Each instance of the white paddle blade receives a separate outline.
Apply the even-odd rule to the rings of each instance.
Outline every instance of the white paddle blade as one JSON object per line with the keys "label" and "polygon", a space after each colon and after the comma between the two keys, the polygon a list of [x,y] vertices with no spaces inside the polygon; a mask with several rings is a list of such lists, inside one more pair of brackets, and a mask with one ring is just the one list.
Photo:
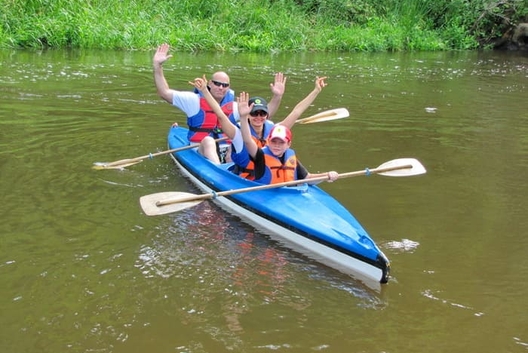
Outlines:
{"label": "white paddle blade", "polygon": [[425,174],[426,170],[424,166],[417,160],[413,158],[401,158],[399,159],[395,159],[382,164],[376,169],[393,169],[388,171],[378,173],[379,175],[397,177],[404,177]]}
{"label": "white paddle blade", "polygon": [[[197,205],[204,200],[196,200],[184,201],[197,195],[183,192],[161,192],[163,193],[158,193],[147,195],[140,197],[140,204],[144,213],[149,216],[163,215],[166,214],[180,211]],[[166,205],[158,206],[158,202],[169,202]]]}
{"label": "white paddle blade", "polygon": [[335,109],[319,113],[307,118],[298,120],[298,123],[302,124],[306,124],[315,123],[334,120],[345,118],[349,116],[349,111],[345,108],[338,108]]}

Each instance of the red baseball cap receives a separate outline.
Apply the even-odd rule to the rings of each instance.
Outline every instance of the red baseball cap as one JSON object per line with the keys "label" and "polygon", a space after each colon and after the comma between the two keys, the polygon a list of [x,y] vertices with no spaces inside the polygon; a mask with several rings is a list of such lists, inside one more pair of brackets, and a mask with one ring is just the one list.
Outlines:
{"label": "red baseball cap", "polygon": [[271,140],[275,138],[278,138],[286,142],[291,142],[292,136],[292,134],[289,128],[285,126],[278,124],[271,129],[268,139]]}

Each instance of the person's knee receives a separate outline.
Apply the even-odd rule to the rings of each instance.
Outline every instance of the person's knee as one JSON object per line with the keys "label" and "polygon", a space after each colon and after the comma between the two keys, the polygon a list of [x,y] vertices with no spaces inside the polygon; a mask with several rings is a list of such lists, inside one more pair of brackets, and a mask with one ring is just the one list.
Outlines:
{"label": "person's knee", "polygon": [[200,145],[205,149],[206,147],[207,149],[212,147],[216,148],[216,144],[213,138],[209,136],[207,136],[201,141]]}
{"label": "person's knee", "polygon": [[199,152],[204,156],[213,162],[220,165],[220,161],[218,156],[216,147],[216,143],[212,137],[208,136],[201,141],[199,149]]}
{"label": "person's knee", "polygon": [[216,154],[216,144],[213,138],[209,136],[207,136],[201,141],[200,146],[200,151],[203,155],[208,156],[209,154],[213,152]]}

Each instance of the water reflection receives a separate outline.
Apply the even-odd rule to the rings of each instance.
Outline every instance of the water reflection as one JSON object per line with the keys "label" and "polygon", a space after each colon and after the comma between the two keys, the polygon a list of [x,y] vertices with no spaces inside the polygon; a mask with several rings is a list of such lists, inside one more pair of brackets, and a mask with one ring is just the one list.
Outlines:
{"label": "water reflection", "polygon": [[146,278],[163,278],[171,282],[172,291],[163,295],[177,300],[179,316],[182,324],[191,325],[224,343],[228,349],[240,349],[240,345],[248,341],[247,334],[254,338],[282,332],[280,325],[275,327],[272,332],[255,332],[252,328],[254,320],[264,323],[270,315],[281,321],[297,321],[291,310],[300,314],[312,305],[313,289],[322,294],[329,290],[336,290],[353,297],[356,306],[376,310],[383,309],[387,304],[382,297],[346,275],[342,275],[291,252],[218,208],[210,202],[203,202],[191,212],[182,211],[149,235],[154,242],[141,248],[136,266]]}

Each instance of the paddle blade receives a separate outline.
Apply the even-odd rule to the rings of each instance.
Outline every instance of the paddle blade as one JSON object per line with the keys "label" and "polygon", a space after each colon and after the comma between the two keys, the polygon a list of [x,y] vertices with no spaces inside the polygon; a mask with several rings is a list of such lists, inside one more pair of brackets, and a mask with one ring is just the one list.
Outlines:
{"label": "paddle blade", "polygon": [[119,163],[115,162],[109,163],[99,162],[95,162],[93,167],[92,165],[92,169],[98,170],[109,169],[122,169],[129,166],[137,164],[143,161],[144,160],[138,160],[140,161],[124,162]]}
{"label": "paddle blade", "polygon": [[413,158],[402,158],[398,159],[395,159],[382,164],[376,169],[391,169],[387,171],[382,171],[378,173],[379,175],[395,177],[404,177],[425,174],[426,170],[424,166],[417,160]]}
{"label": "paddle blade", "polygon": [[306,124],[322,122],[327,121],[336,120],[348,117],[350,115],[348,110],[345,108],[339,108],[319,113],[307,118],[297,120],[297,122],[301,124]]}
{"label": "paddle blade", "polygon": [[[140,197],[140,204],[144,213],[149,216],[163,215],[166,214],[180,211],[197,205],[204,200],[196,200],[184,201],[187,199],[191,199],[196,196],[195,194],[180,192],[161,192],[163,193],[158,193],[147,195]],[[169,203],[165,205],[159,206],[157,205],[161,202]]]}

